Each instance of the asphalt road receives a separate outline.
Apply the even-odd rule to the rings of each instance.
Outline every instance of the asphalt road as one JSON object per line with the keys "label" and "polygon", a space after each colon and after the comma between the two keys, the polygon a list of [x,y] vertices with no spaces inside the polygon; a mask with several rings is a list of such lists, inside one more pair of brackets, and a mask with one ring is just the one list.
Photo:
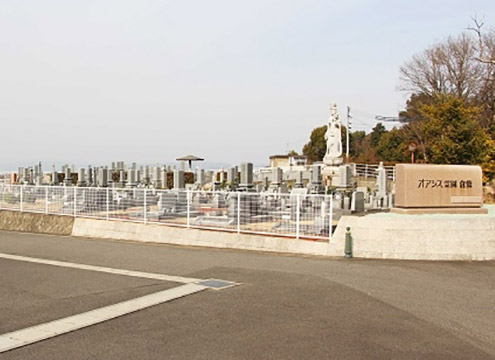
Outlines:
{"label": "asphalt road", "polygon": [[[0,359],[339,359],[495,359],[495,262],[477,263],[347,260],[265,254],[225,250],[217,250],[6,232],[0,232],[0,253],[196,278],[216,278],[239,282],[243,285],[219,291],[208,290],[156,306],[103,323],[0,354]],[[0,334],[177,286],[174,283],[0,259]]]}

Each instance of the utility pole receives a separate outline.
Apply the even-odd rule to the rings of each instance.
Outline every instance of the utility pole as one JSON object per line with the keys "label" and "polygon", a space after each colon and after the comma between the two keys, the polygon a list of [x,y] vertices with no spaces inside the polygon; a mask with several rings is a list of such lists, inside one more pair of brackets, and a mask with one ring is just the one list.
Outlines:
{"label": "utility pole", "polygon": [[351,123],[350,119],[352,118],[350,114],[351,110],[350,106],[347,106],[346,129],[347,127],[346,136],[346,162],[350,161],[349,160],[349,149],[350,129]]}

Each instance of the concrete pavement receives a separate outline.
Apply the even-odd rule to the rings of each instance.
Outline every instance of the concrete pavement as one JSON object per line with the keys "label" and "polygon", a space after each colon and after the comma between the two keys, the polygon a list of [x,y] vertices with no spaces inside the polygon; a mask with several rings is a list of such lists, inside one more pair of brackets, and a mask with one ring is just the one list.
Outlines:
{"label": "concrete pavement", "polygon": [[[123,317],[1,354],[0,359],[136,359],[234,359],[411,358],[480,359],[495,358],[495,262],[469,263],[347,260],[265,254],[236,251],[177,247],[161,245],[5,232],[0,232],[0,252],[62,261],[195,278],[218,278],[239,282],[243,285],[218,292],[206,291],[140,311]],[[0,260],[1,285],[0,306],[2,310],[1,333],[105,304],[174,286],[169,283],[79,270]],[[44,307],[35,307],[40,298],[49,300]],[[64,311],[64,302],[71,303],[69,311]],[[67,279],[82,279],[76,282]]]}

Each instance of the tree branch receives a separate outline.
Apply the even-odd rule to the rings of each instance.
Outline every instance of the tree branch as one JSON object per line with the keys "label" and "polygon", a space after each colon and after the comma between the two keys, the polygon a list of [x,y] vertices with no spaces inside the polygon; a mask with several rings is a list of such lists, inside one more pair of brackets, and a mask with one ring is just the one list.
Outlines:
{"label": "tree branch", "polygon": [[475,60],[482,63],[489,64],[495,64],[495,58],[491,57],[486,57],[484,56],[485,50],[485,45],[483,39],[483,31],[482,29],[484,25],[484,21],[480,20],[475,16],[471,18],[473,23],[474,23],[474,27],[470,26],[466,29],[475,32],[476,35],[478,39],[478,43],[479,49],[478,47],[479,56],[475,57]]}

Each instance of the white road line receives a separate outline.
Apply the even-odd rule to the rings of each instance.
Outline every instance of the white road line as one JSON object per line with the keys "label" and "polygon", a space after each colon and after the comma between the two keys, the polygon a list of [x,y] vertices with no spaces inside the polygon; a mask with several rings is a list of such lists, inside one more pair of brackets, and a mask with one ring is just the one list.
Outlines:
{"label": "white road line", "polygon": [[202,279],[191,278],[151,273],[104,267],[82,264],[59,261],[36,258],[15,255],[0,253],[0,258],[35,263],[58,266],[61,267],[71,268],[95,271],[113,274],[136,277],[183,283],[193,283],[201,281]]}
{"label": "white road line", "polygon": [[39,325],[0,335],[0,353],[30,344],[83,328],[106,321],[159,304],[192,294],[207,289],[208,287],[195,284],[186,284],[177,287],[148,295],[101,308],[76,315],[57,320]]}

